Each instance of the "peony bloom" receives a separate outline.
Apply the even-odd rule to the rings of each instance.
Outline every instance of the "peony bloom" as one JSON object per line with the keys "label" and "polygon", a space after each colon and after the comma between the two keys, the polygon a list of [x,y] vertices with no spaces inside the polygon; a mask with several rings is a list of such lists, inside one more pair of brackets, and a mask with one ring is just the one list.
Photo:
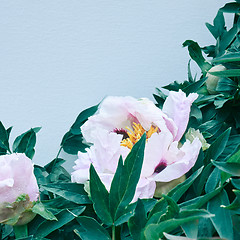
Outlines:
{"label": "peony bloom", "polygon": [[[16,224],[18,220],[25,218],[23,215],[24,211],[31,206],[33,201],[37,201],[39,196],[39,190],[36,179],[33,172],[33,165],[31,160],[25,154],[19,153],[15,153],[13,154],[0,156],[0,222],[5,223],[9,223]],[[13,222],[9,219],[16,219],[16,222]]]}
{"label": "peony bloom", "polygon": [[108,191],[110,188],[111,182],[115,173],[120,155],[125,159],[132,147],[141,137],[146,131],[147,140],[144,154],[144,158],[141,175],[133,201],[135,201],[139,198],[148,198],[153,197],[156,187],[156,182],[167,182],[179,178],[192,168],[198,156],[199,151],[201,147],[201,143],[197,137],[191,142],[187,140],[180,148],[179,141],[185,132],[189,118],[191,103],[199,96],[193,92],[187,97],[180,89],[179,92],[170,92],[165,102],[162,110],[156,107],[153,102],[147,99],[137,99],[130,97],[107,97],[102,103],[97,113],[88,119],[81,129],[83,135],[87,142],[92,143],[92,146],[84,153],[79,152],[72,175],[72,182],[85,183],[89,178],[89,168],[92,163]]}

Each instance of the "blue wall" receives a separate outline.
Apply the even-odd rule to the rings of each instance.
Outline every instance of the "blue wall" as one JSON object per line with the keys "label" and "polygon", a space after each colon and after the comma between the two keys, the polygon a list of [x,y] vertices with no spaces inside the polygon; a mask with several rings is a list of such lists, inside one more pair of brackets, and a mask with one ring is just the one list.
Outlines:
{"label": "blue wall", "polygon": [[0,119],[7,127],[13,125],[13,137],[37,125],[43,127],[37,138],[37,152],[34,159],[34,163],[43,164],[55,157],[62,137],[73,122],[80,111],[89,106],[96,104],[106,95],[131,95],[137,97],[151,97],[156,88],[175,80],[181,81],[187,78],[187,64],[189,57],[186,49],[181,48],[181,44],[187,39],[197,40],[201,46],[215,42],[203,23],[207,22],[211,23],[217,12],[218,8],[224,5],[225,0],[174,0],[170,1],[152,0],[121,0],[117,1],[113,0],[104,1],[98,0],[69,0],[63,1],[45,0],[18,1],[2,0],[0,4],[0,60],[1,98]]}

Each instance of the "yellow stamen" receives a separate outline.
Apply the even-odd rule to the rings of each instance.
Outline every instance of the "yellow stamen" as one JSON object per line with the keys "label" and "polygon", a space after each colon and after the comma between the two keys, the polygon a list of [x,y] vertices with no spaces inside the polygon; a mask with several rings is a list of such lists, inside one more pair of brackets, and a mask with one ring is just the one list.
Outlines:
{"label": "yellow stamen", "polygon": [[152,135],[154,133],[158,131],[158,127],[153,127],[152,125],[148,131],[147,131],[140,125],[142,124],[133,123],[133,130],[132,130],[127,127],[126,128],[129,132],[127,133],[129,137],[121,141],[121,146],[124,146],[130,148],[128,149],[132,149],[133,145],[140,139],[145,132],[146,132],[146,139],[149,139]]}

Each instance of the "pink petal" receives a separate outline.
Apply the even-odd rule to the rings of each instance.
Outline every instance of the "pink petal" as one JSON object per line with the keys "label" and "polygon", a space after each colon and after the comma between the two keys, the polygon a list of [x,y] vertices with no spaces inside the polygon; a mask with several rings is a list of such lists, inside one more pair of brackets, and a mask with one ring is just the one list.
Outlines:
{"label": "pink petal", "polygon": [[[176,179],[180,177],[190,170],[194,165],[196,161],[201,147],[201,143],[199,139],[197,138],[191,143],[188,141],[178,150],[175,149],[175,152],[171,152],[167,154],[164,156],[168,165],[167,166],[166,168],[159,173],[153,175],[153,179],[156,181],[163,182],[168,182],[172,180]],[[171,151],[171,147],[170,150]]]}
{"label": "pink petal", "polygon": [[152,198],[154,194],[156,187],[156,182],[152,180],[150,180],[146,178],[140,178],[138,183],[137,186],[136,191],[134,197],[132,201],[132,203],[137,201],[138,198],[142,199],[145,198]]}
{"label": "pink petal", "polygon": [[0,180],[1,184],[0,185],[0,202],[7,202],[11,203],[15,201],[18,196],[22,194],[28,194],[31,201],[37,201],[39,196],[39,190],[36,179],[33,172],[33,165],[31,160],[25,154],[19,153],[15,153],[17,154],[13,154],[0,156],[0,176],[1,174]]}
{"label": "pink petal", "polygon": [[172,141],[173,137],[169,131],[166,132],[154,133],[148,140],[146,144],[142,169],[141,176],[145,177],[149,177],[153,174],[156,167],[159,163],[163,157],[163,154],[167,151],[168,147]]}
{"label": "pink petal", "polygon": [[178,92],[170,91],[169,95],[164,103],[162,111],[167,114],[169,118],[170,116],[178,127],[178,131],[176,136],[174,140],[179,141],[183,135],[186,129],[189,119],[190,109],[193,102],[197,99],[198,95],[199,94],[193,93],[189,94],[187,98],[185,93],[180,90]]}

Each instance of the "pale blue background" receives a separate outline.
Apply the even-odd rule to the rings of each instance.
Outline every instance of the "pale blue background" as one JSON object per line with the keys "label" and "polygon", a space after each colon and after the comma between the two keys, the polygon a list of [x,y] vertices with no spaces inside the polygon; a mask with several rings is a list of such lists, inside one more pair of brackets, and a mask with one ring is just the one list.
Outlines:
{"label": "pale blue background", "polygon": [[0,0],[0,71],[1,87],[0,96],[1,102],[0,119],[6,127],[14,125],[12,138],[34,126],[42,126],[42,130],[38,135],[36,151],[34,162],[38,164],[44,164],[51,160],[57,153],[62,136],[69,128],[80,111],[99,102],[105,95],[131,95],[135,97],[151,97],[156,88],[175,80],[181,81],[187,78],[187,63],[189,58],[187,50],[180,45],[187,39],[197,40],[201,46],[215,42],[203,23],[213,21],[219,7],[224,6],[225,0],[174,0],[170,1],[152,0],[121,0],[117,1],[111,0],[104,1],[98,0],[67,0],[63,1],[45,0],[29,0],[23,1]]}

